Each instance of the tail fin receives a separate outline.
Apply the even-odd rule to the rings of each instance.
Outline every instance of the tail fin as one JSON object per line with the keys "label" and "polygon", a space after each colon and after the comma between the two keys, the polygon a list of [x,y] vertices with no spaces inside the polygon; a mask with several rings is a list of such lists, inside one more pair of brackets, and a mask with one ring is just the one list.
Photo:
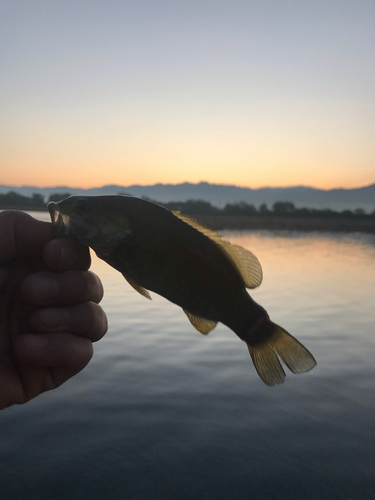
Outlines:
{"label": "tail fin", "polygon": [[[282,383],[285,378],[285,373],[278,358],[279,357],[293,373],[301,373],[309,371],[316,365],[316,361],[310,352],[297,340],[279,326],[271,322],[267,327],[267,331],[264,339],[254,344],[247,343],[249,351],[255,367],[261,379],[269,386]],[[258,331],[258,335],[263,333]]]}

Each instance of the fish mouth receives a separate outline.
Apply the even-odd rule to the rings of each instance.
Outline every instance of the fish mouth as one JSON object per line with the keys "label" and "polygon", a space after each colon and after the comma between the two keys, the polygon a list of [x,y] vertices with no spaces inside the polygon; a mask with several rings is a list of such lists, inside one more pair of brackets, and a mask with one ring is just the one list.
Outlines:
{"label": "fish mouth", "polygon": [[69,232],[70,222],[70,216],[63,213],[58,203],[54,202],[49,202],[47,206],[49,212],[52,220],[54,236],[57,237],[68,236]]}

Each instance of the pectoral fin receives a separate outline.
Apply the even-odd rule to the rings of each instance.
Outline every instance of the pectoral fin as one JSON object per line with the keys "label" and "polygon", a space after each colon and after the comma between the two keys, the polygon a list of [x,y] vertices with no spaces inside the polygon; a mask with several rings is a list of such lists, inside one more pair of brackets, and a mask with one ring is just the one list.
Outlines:
{"label": "pectoral fin", "polygon": [[127,276],[123,273],[122,273],[127,282],[138,292],[147,299],[152,300],[152,299],[148,291],[144,288],[139,285],[132,279]]}
{"label": "pectoral fin", "polygon": [[217,324],[216,322],[194,315],[185,310],[184,311],[192,325],[201,333],[203,334],[207,334],[215,328]]}

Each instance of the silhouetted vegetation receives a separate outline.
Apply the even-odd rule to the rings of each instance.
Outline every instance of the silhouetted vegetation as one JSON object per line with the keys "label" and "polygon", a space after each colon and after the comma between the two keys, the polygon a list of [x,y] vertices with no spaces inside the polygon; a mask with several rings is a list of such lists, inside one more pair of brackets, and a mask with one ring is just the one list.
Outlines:
{"label": "silhouetted vegetation", "polygon": [[220,209],[212,205],[208,202],[201,200],[188,200],[184,202],[179,202],[157,203],[171,210],[175,211],[179,211],[188,215],[210,215],[223,213]]}
{"label": "silhouetted vegetation", "polygon": [[217,215],[240,216],[271,216],[304,217],[309,218],[314,217],[333,218],[331,217],[370,218],[375,217],[375,211],[371,214],[366,214],[364,210],[359,208],[353,211],[347,210],[340,212],[329,209],[296,208],[294,204],[290,202],[275,202],[270,210],[265,203],[260,205],[258,209],[253,205],[244,202],[227,204],[222,208],[214,207],[210,203],[199,200],[189,200],[185,202],[177,202],[157,203],[171,210],[177,210],[188,215]]}
{"label": "silhouetted vegetation", "polygon": [[48,201],[49,202],[57,202],[66,198],[70,197],[72,195],[69,193],[53,193],[49,196]]}
{"label": "silhouetted vegetation", "polygon": [[[153,201],[171,210],[178,211],[193,216],[217,215],[234,216],[255,216],[301,218],[329,218],[371,219],[375,219],[375,211],[370,214],[366,214],[364,210],[360,208],[353,210],[344,210],[340,212],[329,209],[297,208],[292,202],[281,201],[275,202],[270,209],[266,204],[261,204],[258,209],[252,204],[248,204],[244,202],[234,203],[227,203],[223,208],[219,208],[203,200],[190,199],[186,201],[174,201],[162,203]],[[12,191],[5,194],[0,194],[0,208],[17,208],[42,210],[46,208],[46,202],[41,194],[35,193],[30,197],[25,196]],[[58,201],[70,196],[70,193],[54,193],[49,196],[48,201]]]}
{"label": "silhouetted vegetation", "polygon": [[250,205],[243,202],[241,202],[237,204],[226,204],[222,211],[223,214],[230,215],[255,215],[257,214],[257,210],[255,206],[254,205]]}
{"label": "silhouetted vegetation", "polygon": [[12,191],[9,192],[4,194],[0,194],[0,206],[8,206],[10,207],[17,206],[44,209],[45,205],[44,197],[36,192],[30,197],[25,196]]}

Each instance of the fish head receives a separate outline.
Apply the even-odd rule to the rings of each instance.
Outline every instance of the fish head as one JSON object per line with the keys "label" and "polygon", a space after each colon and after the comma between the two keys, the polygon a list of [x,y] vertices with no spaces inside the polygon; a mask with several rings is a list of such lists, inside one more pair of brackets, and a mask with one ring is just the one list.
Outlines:
{"label": "fish head", "polygon": [[131,234],[131,231],[128,219],[111,203],[110,197],[104,196],[71,196],[61,201],[48,203],[48,209],[53,223],[54,233],[56,237],[70,237],[75,239],[84,245],[89,246],[98,252],[110,252],[122,238]]}

